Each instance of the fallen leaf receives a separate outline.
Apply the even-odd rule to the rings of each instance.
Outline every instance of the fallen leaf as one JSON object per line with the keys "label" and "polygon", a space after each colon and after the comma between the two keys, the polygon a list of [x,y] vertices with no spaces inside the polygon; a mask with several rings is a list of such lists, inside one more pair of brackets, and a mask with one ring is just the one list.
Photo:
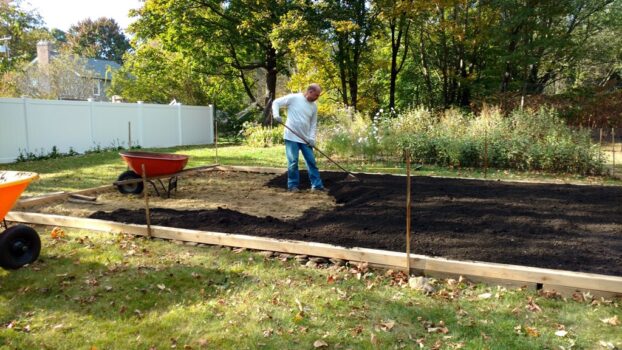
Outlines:
{"label": "fallen leaf", "polygon": [[487,299],[491,298],[492,294],[490,293],[485,293],[478,295],[478,298],[481,299]]}
{"label": "fallen leaf", "polygon": [[313,344],[314,348],[319,348],[328,347],[328,345],[325,341],[321,340],[316,340]]}
{"label": "fallen leaf", "polygon": [[396,322],[392,320],[388,320],[388,321],[380,323],[380,329],[386,332],[389,332],[394,327],[395,323]]}
{"label": "fallen leaf", "polygon": [[614,326],[617,326],[621,324],[619,319],[617,315],[614,316],[609,318],[601,319],[601,322]]}
{"label": "fallen leaf", "polygon": [[528,325],[525,329],[527,335],[533,337],[538,337],[540,336],[540,332],[534,327],[530,327]]}
{"label": "fallen leaf", "polygon": [[167,287],[163,284],[158,284],[157,287],[161,290],[163,290]]}
{"label": "fallen leaf", "polygon": [[565,337],[568,333],[567,331],[563,330],[559,330],[555,332],[555,335],[559,337]]}
{"label": "fallen leaf", "polygon": [[532,297],[529,297],[528,300],[528,304],[524,307],[528,310],[534,312],[540,312],[543,310],[533,301]]}
{"label": "fallen leaf", "polygon": [[430,327],[427,329],[428,333],[439,333],[446,334],[449,332],[448,328],[441,326],[439,327]]}
{"label": "fallen leaf", "polygon": [[65,233],[62,229],[58,227],[54,227],[51,232],[50,234],[52,239],[60,239],[65,237]]}
{"label": "fallen leaf", "polygon": [[376,335],[372,332],[370,336],[370,342],[375,346],[379,345],[378,344],[378,340]]}
{"label": "fallen leaf", "polygon": [[304,319],[304,313],[301,311],[294,316],[293,320],[295,323],[299,323],[303,321]]}

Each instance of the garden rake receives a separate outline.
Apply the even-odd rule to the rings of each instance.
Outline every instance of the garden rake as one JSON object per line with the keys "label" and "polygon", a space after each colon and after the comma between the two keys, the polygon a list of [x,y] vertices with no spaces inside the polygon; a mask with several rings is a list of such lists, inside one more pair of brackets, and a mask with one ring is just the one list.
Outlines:
{"label": "garden rake", "polygon": [[311,144],[304,138],[298,133],[293,130],[284,123],[282,122],[278,122],[291,132],[302,140],[308,145],[318,151],[319,153],[330,161],[347,174],[346,178],[342,181],[345,182],[360,182],[360,181],[354,174],[347,170],[342,166],[331,158],[321,150],[319,148],[311,146]]}

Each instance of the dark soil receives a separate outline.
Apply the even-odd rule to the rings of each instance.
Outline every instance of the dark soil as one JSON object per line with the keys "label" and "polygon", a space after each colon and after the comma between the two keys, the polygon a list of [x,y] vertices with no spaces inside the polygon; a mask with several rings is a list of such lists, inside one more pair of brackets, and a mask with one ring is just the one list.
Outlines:
{"label": "dark soil", "polygon": [[[622,187],[610,187],[516,183],[422,177],[412,177],[412,253],[463,260],[473,260],[568,270],[622,276]],[[308,210],[303,217],[295,220],[283,221],[272,217],[260,218],[225,209],[182,211],[155,208],[151,210],[152,224],[156,225],[326,243],[349,247],[362,247],[405,252],[405,226],[406,178],[402,176],[378,175],[357,175],[361,183],[340,182],[345,178],[343,173],[324,172],[322,176],[331,196],[342,205],[331,211],[316,209]],[[130,223],[145,224],[144,211],[119,209],[111,213],[103,212],[94,213],[91,217]],[[266,186],[283,188],[286,181],[284,174],[269,181]]]}

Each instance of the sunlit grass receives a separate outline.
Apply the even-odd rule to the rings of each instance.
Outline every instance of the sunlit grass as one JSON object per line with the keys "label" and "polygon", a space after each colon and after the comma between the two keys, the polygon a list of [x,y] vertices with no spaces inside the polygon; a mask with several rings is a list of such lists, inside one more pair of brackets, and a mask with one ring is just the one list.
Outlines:
{"label": "sunlit grass", "polygon": [[[115,150],[72,157],[16,163],[3,165],[3,169],[34,171],[40,173],[42,179],[30,185],[25,195],[34,195],[52,192],[83,189],[110,184],[127,168]],[[186,154],[190,156],[187,167],[195,167],[214,164],[277,167],[286,168],[284,146],[278,146],[262,148],[254,148],[237,144],[228,143],[217,148],[213,146],[190,146],[154,149],[148,151]],[[508,170],[489,169],[485,173],[483,169],[452,169],[426,165],[417,170],[413,164],[412,175],[474,178],[495,180],[530,181],[567,183],[622,185],[622,181],[608,177],[584,176],[569,174],[550,174],[539,172],[523,172]],[[354,172],[369,172],[405,174],[406,170],[404,162],[397,160],[381,162],[375,161],[334,158],[345,168]],[[321,170],[341,171],[337,167],[317,153],[318,164]],[[622,152],[619,153],[620,165],[616,165],[622,175]],[[301,167],[304,168],[304,163],[301,159]]]}

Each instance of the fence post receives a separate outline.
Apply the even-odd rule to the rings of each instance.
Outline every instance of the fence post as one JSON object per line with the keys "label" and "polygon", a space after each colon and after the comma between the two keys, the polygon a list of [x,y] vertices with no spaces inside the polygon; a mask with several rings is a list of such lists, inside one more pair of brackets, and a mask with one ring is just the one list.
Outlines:
{"label": "fence post", "polygon": [[182,124],[182,107],[181,103],[177,103],[176,105],[177,109],[178,125],[178,145],[181,146],[183,145]]}
{"label": "fence post", "polygon": [[144,126],[143,104],[143,101],[137,101],[138,106],[137,111],[138,117],[138,121],[139,125],[138,126],[139,130],[138,131],[139,139],[137,139],[135,143],[140,146],[145,147],[147,146],[145,141]]}
{"label": "fence post", "polygon": [[26,97],[22,95],[23,109],[23,114],[25,130],[26,151],[26,157],[30,152],[29,131],[28,114],[28,101]]}
{"label": "fence post", "polygon": [[93,123],[94,119],[93,111],[94,112],[93,98],[88,98],[87,101],[89,102],[90,122],[90,132],[91,144],[94,145],[95,145],[94,129]]}

